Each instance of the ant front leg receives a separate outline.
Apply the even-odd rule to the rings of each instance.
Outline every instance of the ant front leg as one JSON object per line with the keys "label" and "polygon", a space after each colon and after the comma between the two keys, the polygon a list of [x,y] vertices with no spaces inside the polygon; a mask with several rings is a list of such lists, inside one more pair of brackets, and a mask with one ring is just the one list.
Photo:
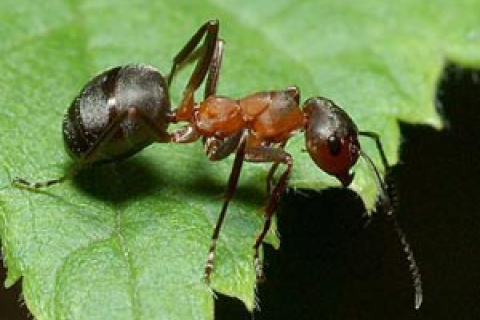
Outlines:
{"label": "ant front leg", "polygon": [[208,137],[203,139],[205,151],[209,160],[214,161],[218,161],[223,159],[227,157],[231,154],[237,149],[240,144],[243,135],[245,131],[241,130],[235,134],[230,137],[224,139],[220,139],[213,137]]}
{"label": "ant front leg", "polygon": [[184,126],[175,131],[170,134],[170,141],[177,143],[188,143],[193,142],[199,139],[201,135],[198,132],[193,125],[189,124],[188,124]]}
{"label": "ant front leg", "polygon": [[[257,276],[257,280],[261,281],[265,278],[263,270],[263,265],[259,253],[259,248],[271,226],[271,220],[278,206],[279,200],[282,193],[286,188],[288,180],[290,176],[293,163],[293,160],[290,154],[286,152],[281,148],[263,147],[246,148],[246,153],[245,160],[251,162],[274,162],[271,171],[275,168],[276,170],[276,164],[282,163],[286,165],[286,168],[273,188],[273,189],[269,195],[270,196],[264,212],[264,223],[262,228],[258,234],[254,246],[254,262]],[[282,144],[283,147],[286,144]]]}

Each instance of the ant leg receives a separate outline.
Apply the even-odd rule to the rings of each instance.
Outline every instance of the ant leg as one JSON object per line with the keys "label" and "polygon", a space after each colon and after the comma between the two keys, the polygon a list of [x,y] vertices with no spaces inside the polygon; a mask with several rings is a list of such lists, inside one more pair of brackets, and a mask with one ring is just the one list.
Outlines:
{"label": "ant leg", "polygon": [[[177,69],[181,68],[184,63],[190,62],[190,59],[200,59],[196,55],[198,54],[203,55],[198,62],[193,74],[198,74],[202,81],[207,71],[214,49],[218,36],[219,24],[218,20],[210,20],[203,24],[177,54],[173,59],[173,63],[170,72],[167,77],[167,83],[169,87]],[[205,52],[198,52],[195,50],[204,36],[206,37],[200,49]]]}
{"label": "ant leg", "polygon": [[131,111],[129,110],[124,110],[119,113],[118,114],[113,108],[110,113],[110,122],[106,129],[102,133],[95,142],[76,162],[67,172],[65,175],[59,178],[38,182],[30,182],[22,178],[16,178],[11,182],[15,186],[30,189],[36,189],[45,188],[55,184],[61,183],[75,175],[75,174],[94,160],[102,150],[102,146],[114,137],[121,128],[120,123],[128,116]]}
{"label": "ant leg", "polygon": [[[194,104],[194,93],[198,88],[200,86],[206,75],[206,71],[209,70],[207,81],[205,86],[204,97],[205,99],[210,96],[215,94],[217,89],[220,70],[223,57],[224,45],[224,41],[220,39],[217,39],[213,49],[214,50],[209,60],[200,61],[199,63],[207,64],[205,70],[199,70],[195,69],[183,93],[182,99],[178,107],[174,113],[173,122],[186,121],[191,121],[193,114]],[[197,71],[202,73],[196,73]]]}
{"label": "ant leg", "polygon": [[19,177],[15,177],[12,181],[12,185],[13,185],[17,187],[29,189],[36,189],[45,188],[55,184],[58,184],[63,182],[69,178],[74,175],[74,168],[69,170],[67,174],[61,177],[56,179],[52,179],[44,181],[36,182],[30,182],[24,179]]}
{"label": "ant leg", "polygon": [[[174,114],[174,122],[183,121],[181,120],[188,121],[191,119],[194,105],[194,93],[202,83],[213,61],[217,47],[221,50],[223,46],[218,44],[221,40],[218,39],[218,35],[219,23],[215,19],[204,24],[196,33],[179,53],[175,57],[169,77],[168,75],[167,84],[170,81],[178,66],[187,60],[202,38],[205,34],[205,39],[201,48],[202,51],[194,70],[183,93],[183,97],[177,109]],[[221,58],[221,53],[219,57]]]}
{"label": "ant leg", "polygon": [[[233,153],[238,146],[243,133],[242,129],[239,132],[230,137],[223,139],[219,139],[215,137],[203,137],[203,142],[206,153],[209,159],[213,161],[217,161],[222,159]],[[188,143],[193,142],[199,139],[201,135],[195,127],[195,126],[191,124],[187,124],[169,134],[171,142],[180,143]]]}
{"label": "ant leg", "polygon": [[264,278],[262,263],[259,256],[259,248],[263,241],[271,225],[271,219],[276,211],[279,201],[280,196],[285,189],[290,175],[293,163],[293,160],[290,154],[284,151],[283,149],[266,147],[255,147],[253,148],[247,148],[246,153],[246,161],[253,162],[267,162],[282,163],[286,165],[286,168],[275,185],[271,194],[264,213],[264,224],[257,236],[254,246],[254,262],[257,276],[257,280],[263,280]]}
{"label": "ant leg", "polygon": [[204,138],[203,141],[206,154],[209,159],[213,161],[217,161],[221,160],[225,158],[235,151],[239,145],[244,132],[245,131],[241,130],[230,137],[223,139],[223,140],[213,137]]}
{"label": "ant leg", "polygon": [[223,56],[224,50],[224,46],[225,42],[222,39],[218,39],[216,45],[213,57],[209,68],[209,72],[207,78],[205,86],[204,95],[204,100],[210,96],[215,95],[218,85],[219,77]]}
{"label": "ant leg", "polygon": [[188,143],[193,142],[199,139],[200,135],[193,125],[188,124],[175,131],[170,134],[170,140],[171,142],[180,143]]}
{"label": "ant leg", "polygon": [[[209,96],[214,95],[216,92],[221,65],[223,54],[224,41],[220,39],[217,40],[215,49],[210,66],[209,72],[206,83],[204,95],[205,99]],[[173,122],[177,122],[182,120],[190,122],[193,114],[194,103],[193,98],[193,91],[185,95],[179,107],[175,112],[171,120]],[[186,143],[196,141],[200,136],[192,125],[187,125],[175,131],[169,136],[171,136],[170,140],[178,143]],[[233,152],[238,144],[238,138],[236,143],[230,150],[227,155]],[[203,144],[206,144],[205,140]],[[217,139],[216,139],[218,141],[222,141]]]}
{"label": "ant leg", "polygon": [[219,235],[227,210],[229,203],[232,198],[237,186],[245,154],[246,139],[242,138],[237,149],[234,161],[231,172],[229,177],[228,184],[226,191],[224,195],[224,202],[216,223],[211,239],[211,244],[209,250],[208,258],[205,267],[204,276],[204,280],[209,284],[211,272],[213,271],[215,257],[216,247]]}
{"label": "ant leg", "polygon": [[[271,167],[267,175],[266,180],[266,186],[267,192],[269,195],[274,185],[273,178],[276,171],[278,167],[279,163],[280,162],[275,162]],[[287,141],[283,141],[279,146],[282,150],[285,148]]]}
{"label": "ant leg", "polygon": [[154,137],[153,141],[163,143],[172,141],[171,134],[167,133],[164,128],[160,127],[158,123],[152,120],[145,112],[138,108],[129,108],[127,112],[128,118],[137,123],[143,129],[147,130],[150,136]]}
{"label": "ant leg", "polygon": [[36,189],[45,188],[55,184],[61,183],[74,176],[77,172],[90,163],[101,150],[101,146],[106,142],[107,142],[117,133],[120,128],[120,123],[125,119],[128,114],[128,110],[124,110],[123,112],[117,114],[113,108],[110,114],[110,119],[112,119],[107,127],[98,138],[95,142],[76,162],[68,171],[65,175],[59,178],[38,182],[29,182],[22,178],[15,178],[12,182],[13,185],[29,189]]}

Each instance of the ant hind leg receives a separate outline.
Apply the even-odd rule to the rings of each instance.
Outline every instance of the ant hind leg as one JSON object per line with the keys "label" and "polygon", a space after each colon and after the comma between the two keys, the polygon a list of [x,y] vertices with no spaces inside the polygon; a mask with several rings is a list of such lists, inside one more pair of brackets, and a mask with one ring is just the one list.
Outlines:
{"label": "ant hind leg", "polygon": [[264,212],[264,223],[262,228],[258,234],[254,246],[254,263],[258,281],[265,279],[262,262],[260,258],[259,249],[271,225],[271,220],[278,206],[279,200],[282,193],[285,189],[292,170],[293,161],[291,155],[283,150],[283,148],[261,147],[254,147],[246,149],[246,160],[250,162],[273,162],[271,171],[276,168],[276,164],[282,163],[286,165],[285,169],[278,180],[274,185],[273,190],[269,194],[269,199]]}
{"label": "ant hind leg", "polygon": [[25,179],[17,177],[13,179],[12,184],[17,187],[35,190],[44,188],[61,183],[72,177],[86,166],[95,161],[96,157],[102,150],[102,146],[113,138],[121,128],[120,124],[128,115],[130,111],[126,110],[118,113],[113,109],[110,113],[110,119],[109,124],[95,142],[86,152],[82,154],[73,166],[69,169],[65,175],[59,178],[36,182],[30,182]]}

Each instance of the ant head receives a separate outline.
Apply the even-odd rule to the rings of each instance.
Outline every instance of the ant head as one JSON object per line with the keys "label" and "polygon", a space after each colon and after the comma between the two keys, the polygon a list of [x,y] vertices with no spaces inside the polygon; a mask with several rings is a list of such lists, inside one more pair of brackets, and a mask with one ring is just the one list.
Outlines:
{"label": "ant head", "polygon": [[351,167],[355,164],[359,157],[360,147],[357,137],[358,131],[356,126],[346,112],[329,100],[321,97],[309,98],[304,104],[304,110],[307,120],[305,128],[306,146],[311,157],[319,168],[339,179],[343,186],[348,186],[353,179],[354,174],[350,172]]}

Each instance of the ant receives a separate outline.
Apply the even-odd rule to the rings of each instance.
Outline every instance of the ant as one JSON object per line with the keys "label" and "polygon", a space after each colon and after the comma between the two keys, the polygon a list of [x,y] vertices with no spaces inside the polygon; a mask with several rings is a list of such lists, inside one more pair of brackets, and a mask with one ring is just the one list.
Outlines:
{"label": "ant", "polygon": [[[219,22],[211,19],[201,26],[173,59],[173,63],[169,74],[165,77],[155,68],[149,65],[133,64],[115,67],[102,72],[87,83],[73,101],[64,117],[62,129],[65,149],[76,162],[65,175],[56,179],[32,183],[22,178],[14,178],[13,185],[33,189],[43,188],[62,182],[71,177],[86,166],[118,161],[133,155],[154,142],[164,143],[171,141],[167,129],[172,117],[169,88],[177,70],[193,60],[198,60],[184,91],[184,97],[189,97],[203,82],[207,73],[218,41]],[[203,37],[203,43],[199,45]]]}
{"label": "ant", "polygon": [[[90,80],[72,103],[63,121],[63,136],[67,151],[76,161],[73,167],[61,178],[31,183],[19,177],[12,182],[17,186],[33,189],[44,188],[64,181],[86,166],[118,161],[133,155],[154,142],[190,143],[202,138],[208,158],[213,161],[221,160],[235,152],[235,156],[224,197],[224,201],[212,236],[203,279],[208,283],[213,270],[217,243],[228,206],[235,192],[244,161],[273,163],[266,178],[269,199],[264,214],[264,223],[254,242],[254,262],[258,281],[264,278],[259,248],[271,225],[271,219],[277,208],[280,195],[286,188],[293,165],[292,156],[284,150],[289,138],[297,132],[305,132],[306,148],[312,159],[319,168],[338,179],[344,187],[349,186],[354,176],[351,170],[360,156],[370,165],[379,186],[380,200],[386,209],[386,213],[394,218],[394,208],[386,185],[372,160],[361,149],[357,136],[364,136],[374,140],[385,169],[389,168],[378,134],[366,131],[359,131],[350,116],[332,101],[322,97],[308,98],[300,109],[300,89],[294,86],[282,90],[257,92],[237,100],[216,94],[223,53],[223,41],[218,38],[219,22],[212,20],[203,24],[174,58],[170,73],[165,77],[151,65],[129,65],[111,68]],[[187,63],[197,59],[197,63],[184,91],[182,99],[176,111],[171,111],[168,89],[177,70]],[[395,228],[409,260],[415,291],[415,307],[419,307],[422,300],[422,292],[420,274],[411,250],[401,229],[395,223]],[[204,101],[195,104],[194,94],[206,78]],[[169,123],[186,122],[187,124],[171,133],[167,131]],[[278,181],[274,182],[274,175],[280,163],[286,166]]]}
{"label": "ant", "polygon": [[[367,131],[360,131],[348,114],[332,101],[322,97],[308,98],[300,109],[300,90],[295,85],[279,91],[263,91],[251,94],[239,99],[234,99],[216,94],[223,53],[223,42],[219,41],[215,49],[206,82],[204,100],[195,104],[192,94],[186,98],[174,113],[172,122],[187,122],[187,124],[172,133],[171,140],[177,143],[190,143],[202,138],[207,156],[212,161],[222,160],[234,152],[235,156],[224,197],[224,201],[213,232],[204,274],[204,278],[208,283],[213,269],[218,238],[230,202],[236,190],[243,162],[254,162],[273,163],[266,178],[269,199],[264,209],[264,224],[257,236],[253,248],[257,280],[265,279],[259,255],[259,248],[271,225],[271,219],[277,208],[280,195],[286,188],[293,165],[292,156],[284,149],[290,137],[302,130],[305,134],[306,148],[314,163],[322,170],[338,179],[344,187],[350,186],[354,176],[351,170],[360,156],[367,162],[373,173],[377,182],[379,191],[379,202],[387,215],[393,219],[395,229],[408,259],[415,293],[415,309],[420,307],[423,297],[420,273],[405,235],[396,221],[393,203],[389,188],[371,158],[361,149],[358,136],[364,136],[373,139],[386,172],[390,168],[378,134]],[[286,166],[283,172],[275,183],[273,177],[280,163]]]}

